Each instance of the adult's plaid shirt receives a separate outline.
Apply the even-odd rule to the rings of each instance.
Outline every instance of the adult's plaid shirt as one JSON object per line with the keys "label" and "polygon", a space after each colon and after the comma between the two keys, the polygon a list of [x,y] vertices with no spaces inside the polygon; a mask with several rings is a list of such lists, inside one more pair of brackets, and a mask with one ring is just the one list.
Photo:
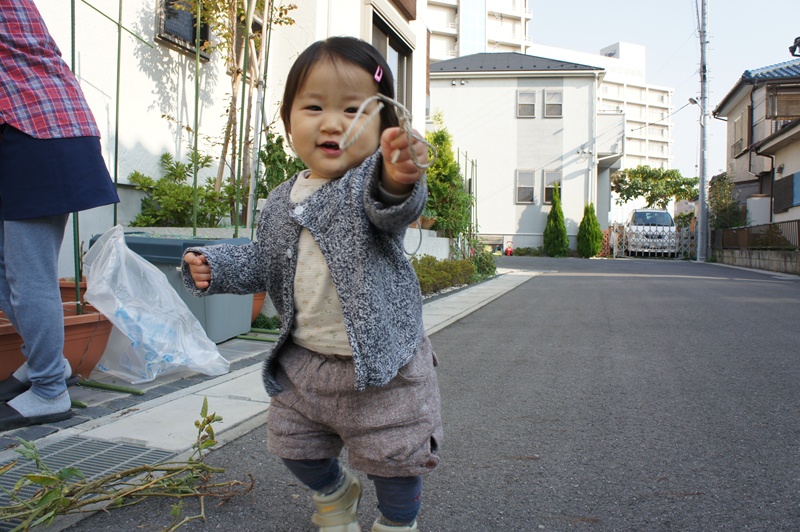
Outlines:
{"label": "adult's plaid shirt", "polygon": [[100,133],[77,80],[62,58],[60,51],[50,34],[33,0],[0,0],[0,124],[6,123],[36,138],[42,139],[93,136],[100,137]]}

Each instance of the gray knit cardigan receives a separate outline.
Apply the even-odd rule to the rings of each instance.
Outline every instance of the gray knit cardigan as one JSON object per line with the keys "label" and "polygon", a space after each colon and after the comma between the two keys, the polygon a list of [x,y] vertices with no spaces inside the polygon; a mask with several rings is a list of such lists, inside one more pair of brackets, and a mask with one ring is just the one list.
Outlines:
{"label": "gray knit cardigan", "polygon": [[295,204],[288,198],[297,175],[270,192],[259,221],[255,241],[241,246],[223,244],[187,249],[204,254],[211,268],[212,278],[208,289],[199,290],[191,279],[187,265],[183,263],[183,281],[188,290],[196,296],[224,293],[247,294],[266,291],[279,313],[281,326],[278,340],[264,363],[263,378],[266,390],[271,397],[282,390],[276,379],[276,358],[290,333],[295,312],[293,284],[296,267],[299,236],[303,226],[310,230],[327,263],[342,306],[345,324],[354,360],[356,389],[385,385],[413,357],[424,334],[421,293],[416,275],[404,252],[403,241],[407,226],[419,216],[426,202],[427,190],[423,180],[416,184],[409,198],[398,205],[386,205],[377,199],[382,166],[382,157],[379,150],[358,167],[327,183],[303,202]]}

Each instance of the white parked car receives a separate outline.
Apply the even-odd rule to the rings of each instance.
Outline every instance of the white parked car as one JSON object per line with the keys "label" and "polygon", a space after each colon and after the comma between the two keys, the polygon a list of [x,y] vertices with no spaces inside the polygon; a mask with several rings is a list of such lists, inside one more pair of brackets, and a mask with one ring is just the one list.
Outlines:
{"label": "white parked car", "polygon": [[612,231],[611,238],[611,244],[612,250],[616,250],[620,239],[619,248],[624,254],[676,255],[678,250],[678,236],[673,218],[667,210],[655,209],[637,209],[632,211],[623,226],[620,234]]}

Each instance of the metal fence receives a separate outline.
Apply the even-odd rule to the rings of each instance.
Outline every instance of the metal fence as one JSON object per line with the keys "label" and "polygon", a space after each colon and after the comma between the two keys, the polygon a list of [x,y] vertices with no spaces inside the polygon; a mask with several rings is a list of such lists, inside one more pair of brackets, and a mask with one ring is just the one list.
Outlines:
{"label": "metal fence", "polygon": [[800,220],[790,221],[713,231],[712,242],[715,249],[766,250],[780,250],[797,251],[800,247]]}
{"label": "metal fence", "polygon": [[621,224],[614,224],[610,229],[609,244],[611,257],[634,256],[669,257],[680,258],[694,258],[696,254],[696,237],[695,232],[688,228],[654,226],[642,228],[627,228]]}

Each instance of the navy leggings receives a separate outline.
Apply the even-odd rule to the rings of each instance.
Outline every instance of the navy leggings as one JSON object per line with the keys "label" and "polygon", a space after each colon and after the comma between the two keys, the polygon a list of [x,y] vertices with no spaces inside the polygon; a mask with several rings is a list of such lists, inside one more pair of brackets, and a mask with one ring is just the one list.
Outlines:
{"label": "navy leggings", "polygon": [[[422,477],[382,477],[368,474],[369,479],[374,482],[379,510],[384,517],[394,522],[403,523],[412,523],[416,518],[421,505],[422,485]],[[335,483],[341,474],[341,466],[336,458],[316,460],[283,460],[288,469],[311,490],[319,492]]]}

